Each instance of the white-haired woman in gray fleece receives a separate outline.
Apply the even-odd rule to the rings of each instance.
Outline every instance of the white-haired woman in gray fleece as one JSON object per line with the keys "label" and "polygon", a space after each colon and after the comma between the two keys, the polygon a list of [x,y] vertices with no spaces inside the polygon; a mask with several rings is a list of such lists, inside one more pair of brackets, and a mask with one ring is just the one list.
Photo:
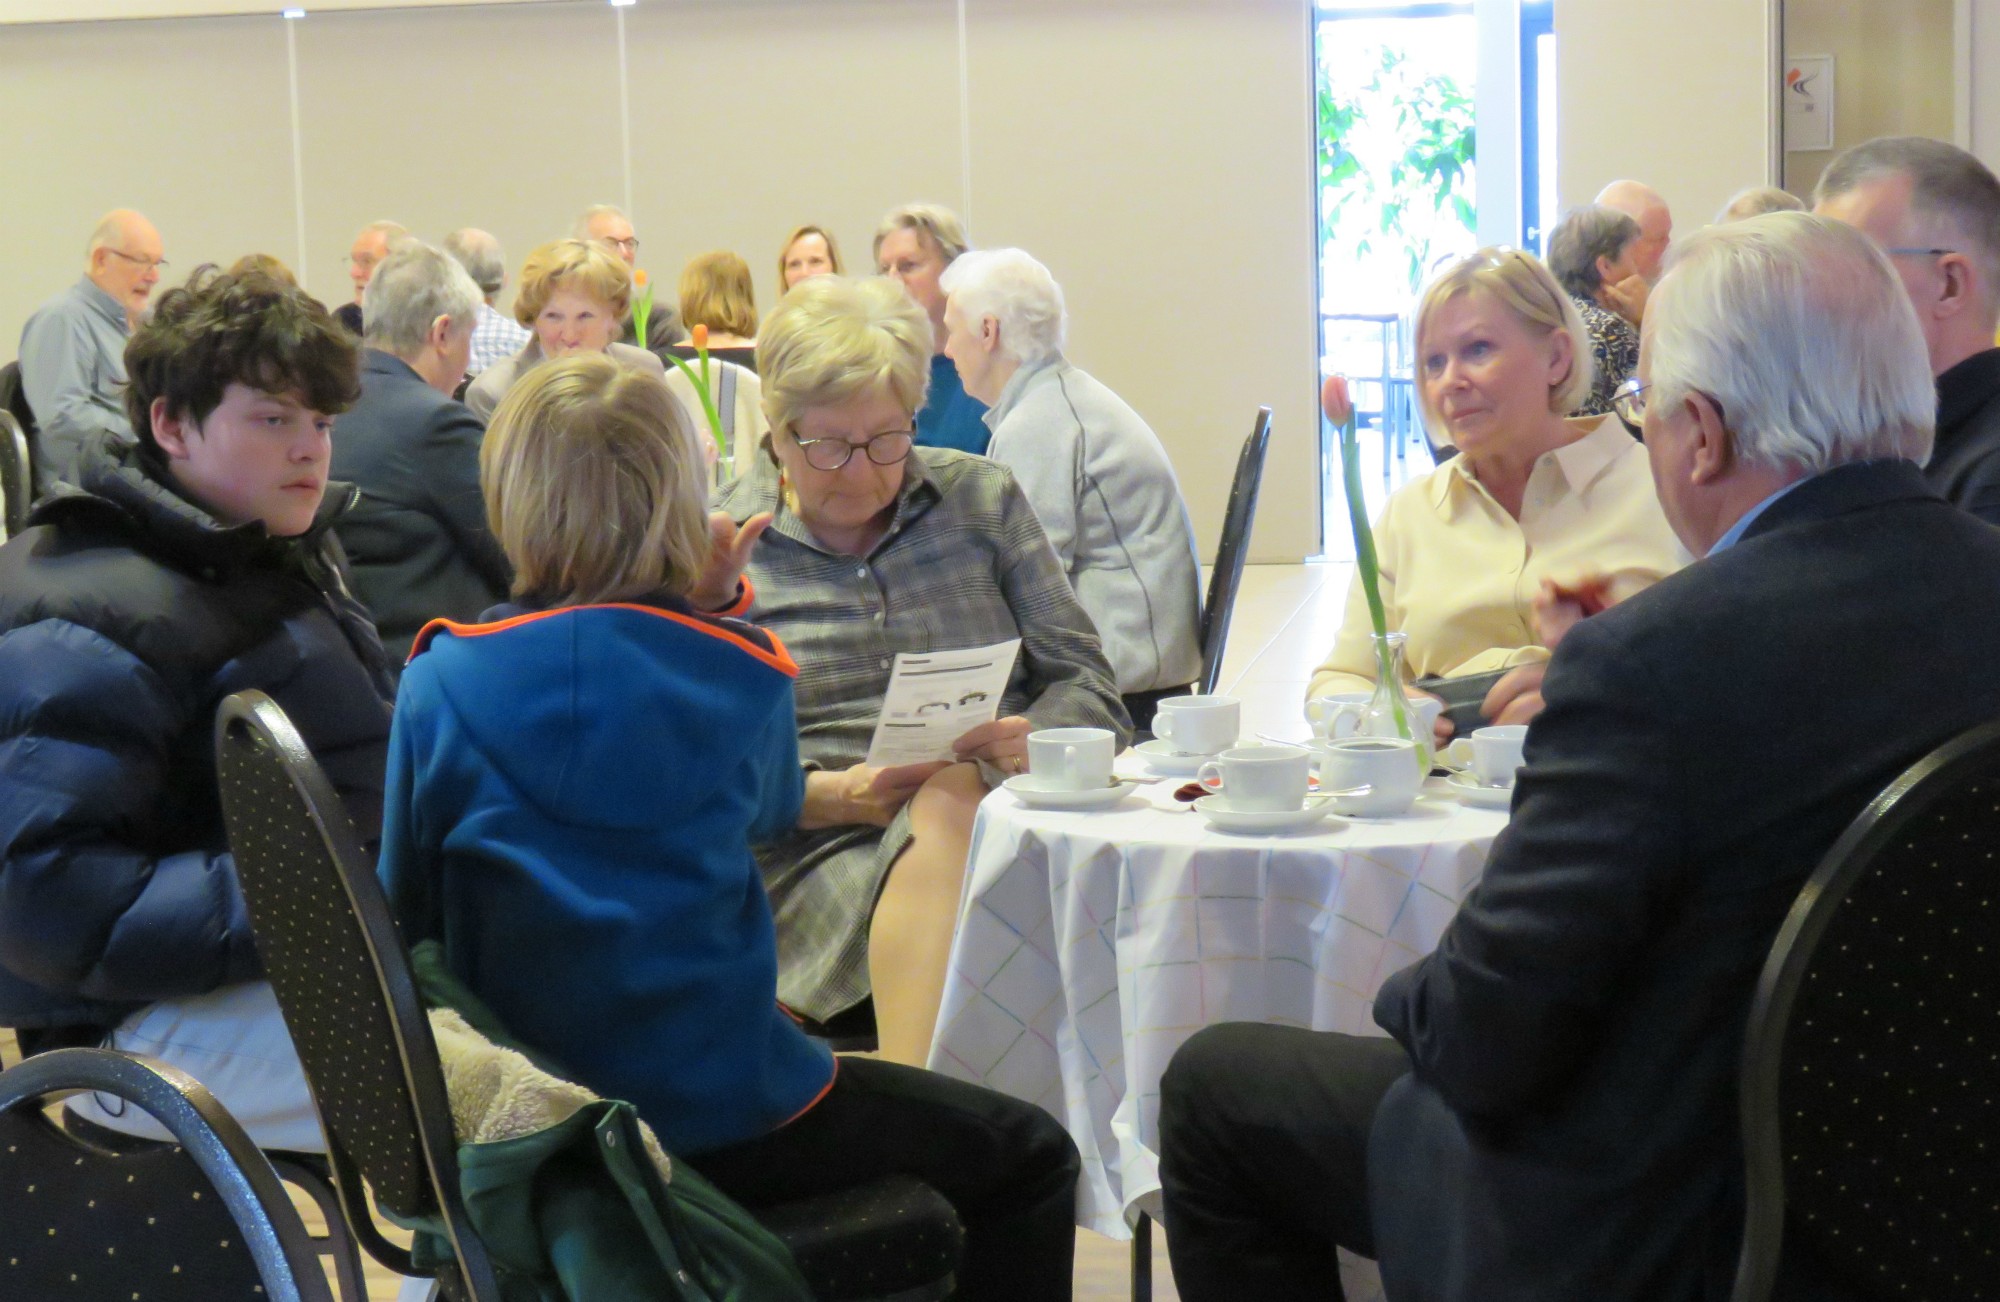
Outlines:
{"label": "white-haired woman in gray fleece", "polygon": [[1018,248],[966,252],[947,269],[940,283],[947,295],[945,352],[954,362],[968,394],[987,404],[986,422],[993,436],[986,455],[1012,469],[1061,559],[1080,603],[1094,621],[1135,727],[1148,729],[1158,698],[1184,690],[1200,673],[1198,564],[1190,519],[1165,448],[1144,420],[1111,390],[1067,361],[1062,353],[1067,321],[1062,291],[1045,266]]}

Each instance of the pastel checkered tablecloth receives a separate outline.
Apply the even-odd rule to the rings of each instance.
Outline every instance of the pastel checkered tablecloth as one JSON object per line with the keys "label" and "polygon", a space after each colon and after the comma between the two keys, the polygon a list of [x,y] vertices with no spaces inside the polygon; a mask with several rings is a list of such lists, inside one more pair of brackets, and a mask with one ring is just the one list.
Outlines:
{"label": "pastel checkered tablecloth", "polygon": [[1037,1103],[1065,1122],[1083,1154],[1078,1223],[1119,1239],[1138,1210],[1156,1211],[1158,1084],[1172,1053],[1195,1031],[1216,1021],[1243,1020],[1376,1034],[1369,1007],[1382,978],[1431,950],[1480,872],[1506,813],[1463,808],[1445,795],[1426,794],[1409,817],[1392,820],[1330,820],[1306,835],[1245,837],[1217,833],[1191,811],[1161,809],[1178,780],[1142,790],[1104,813],[1030,811],[1004,790],[989,795],[978,816],[951,968],[929,1066]]}

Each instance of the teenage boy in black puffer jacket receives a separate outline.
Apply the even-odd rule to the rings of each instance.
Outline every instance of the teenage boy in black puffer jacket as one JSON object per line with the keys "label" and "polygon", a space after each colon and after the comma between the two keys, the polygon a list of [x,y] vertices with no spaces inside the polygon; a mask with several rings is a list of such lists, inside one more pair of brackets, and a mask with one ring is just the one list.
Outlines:
{"label": "teenage boy in black puffer jacket", "polygon": [[[26,1028],[24,1046],[96,1040],[170,1061],[206,1084],[265,1147],[323,1148],[294,1053],[260,966],[220,815],[210,736],[217,705],[248,687],[268,692],[296,723],[370,844],[378,835],[392,691],[389,667],[367,612],[350,596],[331,522],[352,504],[352,488],[327,482],[332,419],[358,395],[357,345],[316,301],[263,276],[202,273],[164,298],[127,347],[127,410],[139,444],[87,443],[73,476],[37,508],[26,530],[0,548],[0,1024]],[[70,1105],[99,1124],[163,1137],[148,1118],[109,1114],[89,1095]]]}

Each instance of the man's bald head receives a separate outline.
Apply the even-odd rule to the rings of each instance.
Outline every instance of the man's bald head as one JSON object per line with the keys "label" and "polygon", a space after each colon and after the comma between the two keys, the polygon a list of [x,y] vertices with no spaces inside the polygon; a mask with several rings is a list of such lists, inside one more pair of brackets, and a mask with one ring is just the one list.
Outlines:
{"label": "man's bald head", "polygon": [[1671,240],[1672,220],[1670,211],[1663,197],[1650,186],[1636,180],[1622,179],[1608,184],[1597,196],[1594,202],[1630,215],[1640,225],[1640,237],[1632,247],[1639,274],[1649,283],[1656,282],[1660,276],[1662,263]]}
{"label": "man's bald head", "polygon": [[142,214],[130,209],[117,209],[104,215],[91,233],[87,249],[86,276],[102,290],[121,303],[129,321],[136,323],[144,310],[165,263],[163,245],[157,229]]}

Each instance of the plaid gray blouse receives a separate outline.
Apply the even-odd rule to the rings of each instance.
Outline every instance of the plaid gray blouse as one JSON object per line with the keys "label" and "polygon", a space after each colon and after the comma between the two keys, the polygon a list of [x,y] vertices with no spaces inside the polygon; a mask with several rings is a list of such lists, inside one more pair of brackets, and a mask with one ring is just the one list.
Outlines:
{"label": "plaid gray blouse", "polygon": [[1023,644],[999,715],[1026,715],[1038,728],[1097,725],[1129,738],[1129,724],[1093,625],[1079,604],[1029,503],[1008,470],[992,461],[945,449],[913,449],[889,530],[870,555],[858,558],[826,550],[781,500],[777,466],[759,452],[746,474],[721,490],[717,506],[739,521],[767,509],[777,518],[754,551],[748,570],[755,596],[746,618],[780,636],[801,668],[796,691],[801,759],[811,768],[842,769],[865,758],[896,653],[983,646],[1019,636]]}

